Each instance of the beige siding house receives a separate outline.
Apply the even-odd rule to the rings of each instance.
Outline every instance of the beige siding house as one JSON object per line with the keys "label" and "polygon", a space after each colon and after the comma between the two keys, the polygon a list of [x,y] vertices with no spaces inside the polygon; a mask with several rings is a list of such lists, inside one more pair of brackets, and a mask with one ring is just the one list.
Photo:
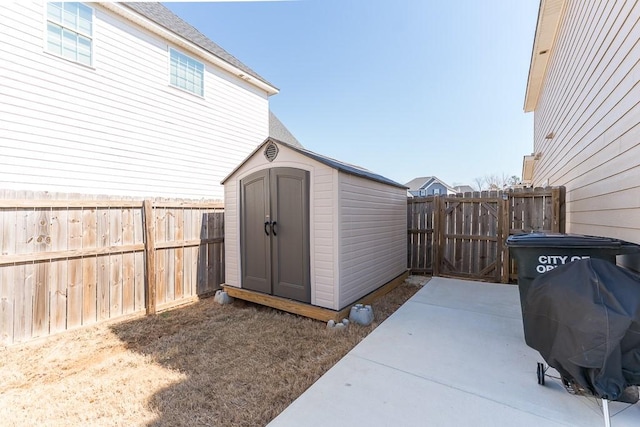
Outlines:
{"label": "beige siding house", "polygon": [[2,21],[0,28],[0,136],[0,190],[22,190],[126,196],[207,199],[223,199],[223,189],[219,181],[225,176],[275,129],[279,137],[289,133],[269,111],[269,97],[279,92],[277,88],[236,59],[159,3],[49,3],[37,1],[3,2],[0,6]]}
{"label": "beige siding house", "polygon": [[534,152],[523,160],[523,179],[533,186],[566,186],[567,232],[607,236],[640,243],[640,4],[633,1],[559,0],[541,0],[525,100],[525,112],[534,112]]}
{"label": "beige siding house", "polygon": [[[262,188],[272,195],[265,197],[280,210],[303,212],[308,209],[308,230],[297,231],[298,235],[308,234],[308,253],[294,267],[308,263],[309,300],[303,301],[313,305],[334,310],[340,310],[407,271],[406,216],[406,187],[369,171],[269,138],[224,180],[225,194],[225,285],[250,289],[248,284],[249,276],[266,274],[286,276],[286,266],[281,262],[263,261],[264,251],[259,251],[259,260],[251,259],[244,251],[253,250],[257,246],[268,246],[266,252],[277,252],[277,239],[286,238],[288,224],[274,213],[274,206],[255,216],[256,234],[251,234],[251,224],[245,223],[243,231],[243,218],[253,214],[242,207],[259,200],[261,210],[264,203]],[[293,209],[290,198],[273,196],[275,192],[282,192],[271,176],[271,184],[263,187],[257,192],[251,190],[252,177],[260,176],[269,170],[300,171],[306,176],[307,199],[302,198],[302,208]],[[268,284],[265,292],[279,296],[289,297],[286,289],[279,295],[276,286]],[[289,258],[305,252],[306,248],[302,247]],[[242,233],[248,238],[242,246]],[[299,247],[296,240],[287,245]],[[278,222],[269,228],[269,222]],[[244,259],[248,265],[241,265]]]}

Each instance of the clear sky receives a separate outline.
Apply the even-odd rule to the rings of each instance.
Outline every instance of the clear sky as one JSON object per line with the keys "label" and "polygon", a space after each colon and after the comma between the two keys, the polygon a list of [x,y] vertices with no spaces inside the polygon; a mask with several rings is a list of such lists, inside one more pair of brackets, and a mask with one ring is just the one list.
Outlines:
{"label": "clear sky", "polygon": [[270,97],[270,108],[307,149],[364,167],[401,183],[420,176],[436,176],[450,185],[474,184],[474,179],[491,174],[521,176],[522,156],[533,150],[533,115],[523,113],[523,106],[539,0],[300,0],[184,3],[163,3],[169,8],[279,89],[280,93]]}

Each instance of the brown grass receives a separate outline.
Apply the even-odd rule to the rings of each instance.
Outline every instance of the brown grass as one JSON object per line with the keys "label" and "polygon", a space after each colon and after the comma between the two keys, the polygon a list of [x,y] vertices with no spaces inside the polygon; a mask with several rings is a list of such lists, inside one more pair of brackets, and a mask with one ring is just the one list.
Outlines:
{"label": "brown grass", "polygon": [[157,315],[115,324],[104,324],[55,336],[39,342],[0,349],[0,418],[2,425],[15,426],[43,425],[50,426],[260,426],[268,423],[369,333],[417,291],[420,287],[406,282],[374,303],[375,322],[369,326],[350,325],[346,331],[331,331],[323,323],[240,301],[221,307],[210,298],[185,307]]}

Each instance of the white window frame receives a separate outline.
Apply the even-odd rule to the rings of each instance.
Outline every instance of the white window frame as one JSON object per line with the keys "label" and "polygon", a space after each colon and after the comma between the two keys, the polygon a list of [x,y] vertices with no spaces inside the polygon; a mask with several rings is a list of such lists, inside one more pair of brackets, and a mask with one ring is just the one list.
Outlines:
{"label": "white window frame", "polygon": [[[94,47],[95,19],[95,9],[81,2],[47,2],[45,7],[44,34],[44,52],[80,65],[93,68],[95,57]],[[51,26],[60,30],[59,49],[55,50],[51,48],[49,27]],[[75,23],[72,25],[65,21],[64,6],[77,5],[75,17]],[[80,11],[80,6],[89,10],[90,14],[89,29],[82,28],[79,11]],[[66,40],[69,41],[75,36],[75,43],[74,48],[75,58],[65,54],[65,33],[67,36]],[[82,43],[83,41],[88,43],[88,53],[89,59],[88,63],[79,59]],[[55,17],[50,14],[50,9],[55,7],[59,7],[61,12],[59,17]]]}
{"label": "white window frame", "polygon": [[[169,46],[168,51],[168,57],[169,61],[168,66],[168,78],[170,86],[199,97],[204,98],[205,94],[205,64],[202,62],[197,60],[191,56]],[[190,88],[194,83],[193,81],[189,81],[189,77],[193,78],[196,74],[193,69],[182,70],[183,74],[182,79],[185,83],[182,86],[178,80],[182,76],[176,75],[174,80],[173,68],[174,54],[178,56],[178,58],[191,62],[186,64],[187,68],[194,65],[200,70],[194,70],[200,72],[201,78],[199,91]],[[177,70],[179,73],[181,70]]]}
{"label": "white window frame", "polygon": [[439,188],[434,188],[433,193],[435,195],[441,195],[441,189]]}

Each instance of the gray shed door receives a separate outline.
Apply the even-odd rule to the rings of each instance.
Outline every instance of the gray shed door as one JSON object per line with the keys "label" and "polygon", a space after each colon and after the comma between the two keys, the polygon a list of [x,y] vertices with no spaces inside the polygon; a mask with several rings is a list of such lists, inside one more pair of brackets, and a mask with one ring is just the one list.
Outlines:
{"label": "gray shed door", "polygon": [[305,302],[310,302],[309,241],[309,184],[308,171],[291,168],[274,168],[254,173],[241,181],[241,242],[242,264],[242,287],[248,289]]}

